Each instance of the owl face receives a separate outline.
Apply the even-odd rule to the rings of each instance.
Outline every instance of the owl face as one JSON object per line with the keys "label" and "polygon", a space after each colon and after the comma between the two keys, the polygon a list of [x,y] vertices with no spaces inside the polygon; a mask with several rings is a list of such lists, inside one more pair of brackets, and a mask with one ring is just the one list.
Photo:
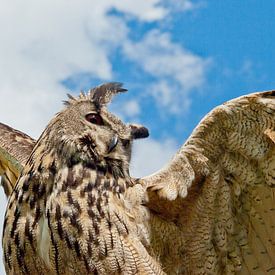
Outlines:
{"label": "owl face", "polygon": [[140,138],[148,136],[148,130],[142,126],[124,124],[120,119],[109,112],[105,106],[98,108],[90,101],[86,102],[81,102],[66,110],[63,114],[67,122],[70,121],[70,125],[66,130],[65,136],[71,137],[73,141],[79,145],[83,151],[92,150],[97,158],[121,159],[122,156],[126,156],[128,161],[130,160],[132,143],[132,139]]}
{"label": "owl face", "polygon": [[[103,105],[99,103],[100,94],[99,94],[96,101],[91,95],[82,97],[72,100],[68,103],[66,108],[55,117],[47,128],[54,130],[54,133],[47,133],[47,137],[52,137],[57,145],[66,145],[62,147],[62,154],[70,155],[74,155],[77,153],[82,154],[82,158],[92,158],[99,162],[105,159],[118,160],[129,163],[131,156],[132,141],[134,139],[147,137],[149,134],[147,129],[141,125],[125,124],[117,117],[107,110],[106,101]],[[104,91],[101,90],[101,96],[104,96]]]}

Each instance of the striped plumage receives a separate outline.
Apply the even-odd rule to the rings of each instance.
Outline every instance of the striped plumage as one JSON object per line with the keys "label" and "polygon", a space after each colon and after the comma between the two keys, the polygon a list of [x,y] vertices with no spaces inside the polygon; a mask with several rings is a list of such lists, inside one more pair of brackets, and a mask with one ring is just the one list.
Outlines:
{"label": "striped plumage", "polygon": [[[49,148],[59,148],[50,143],[51,135],[49,126],[36,144],[29,160],[25,163],[27,152],[22,149],[21,156],[9,152],[14,162],[25,169],[10,199],[4,235],[4,247],[7,271],[13,269],[22,272],[32,266],[31,274],[45,272],[57,274],[57,268],[61,274],[87,274],[90,268],[101,274],[121,273],[128,274],[157,274],[161,272],[160,265],[166,274],[275,274],[275,196],[274,192],[275,180],[275,91],[251,94],[232,100],[216,108],[203,119],[186,142],[167,166],[154,174],[136,181],[130,178],[128,171],[130,152],[123,151],[122,129],[129,133],[129,128],[115,118],[112,125],[121,142],[116,146],[117,154],[122,159],[123,165],[113,158],[98,166],[90,159],[97,159],[96,155],[85,160],[79,156],[79,152],[65,149],[55,150],[49,154]],[[10,169],[6,157],[8,140],[1,137],[0,146],[0,161],[7,174]],[[110,89],[101,90],[94,99],[104,105],[110,100]],[[145,135],[144,128],[132,126],[130,131],[138,136]],[[14,178],[4,182],[6,190],[11,190],[15,183]],[[123,245],[114,246],[114,238],[109,236],[117,236]],[[81,141],[91,144],[91,140],[85,136]],[[110,144],[111,138],[106,138],[104,144]],[[89,156],[86,150],[82,156]],[[20,142],[16,146],[20,152]],[[56,180],[49,179],[53,174]],[[119,257],[122,267],[119,261],[113,259]],[[68,144],[63,140],[60,144]],[[110,228],[110,220],[114,226]],[[76,161],[81,159],[81,165]],[[92,227],[92,232],[86,229]],[[31,192],[34,196],[27,196]]]}
{"label": "striped plumage", "polygon": [[1,181],[3,188],[4,186],[5,193],[8,197],[10,195],[14,187],[15,183],[21,172],[33,148],[35,141],[31,137],[0,122],[0,174],[2,178]]}
{"label": "striped plumage", "polygon": [[151,244],[168,274],[275,274],[275,119],[275,91],[252,94],[235,99],[217,107],[203,119],[185,143],[167,166],[153,175],[143,179],[149,190],[149,201],[148,206],[151,211]]}
{"label": "striped plumage", "polygon": [[[113,94],[124,91],[119,84],[111,83],[95,88],[87,95],[81,94],[79,98],[70,97],[65,109],[59,113],[55,117],[49,124],[37,142],[10,197],[5,218],[3,241],[4,258],[7,274],[113,274],[117,273],[132,274],[162,274],[159,264],[150,256],[145,247],[149,245],[148,232],[146,226],[147,210],[142,204],[142,195],[144,191],[140,184],[134,184],[129,175],[129,164],[132,139],[147,136],[147,130],[143,127],[125,125],[117,118],[108,112],[105,106]],[[138,194],[135,199],[133,194]]]}

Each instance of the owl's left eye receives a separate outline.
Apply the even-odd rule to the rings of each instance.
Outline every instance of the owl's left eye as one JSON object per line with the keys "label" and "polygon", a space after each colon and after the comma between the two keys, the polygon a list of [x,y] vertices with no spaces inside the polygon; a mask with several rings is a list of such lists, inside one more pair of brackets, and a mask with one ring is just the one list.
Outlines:
{"label": "owl's left eye", "polygon": [[103,121],[102,117],[99,114],[95,113],[89,113],[91,114],[87,114],[85,118],[86,118],[87,121],[93,124],[99,125],[103,125],[104,124]]}

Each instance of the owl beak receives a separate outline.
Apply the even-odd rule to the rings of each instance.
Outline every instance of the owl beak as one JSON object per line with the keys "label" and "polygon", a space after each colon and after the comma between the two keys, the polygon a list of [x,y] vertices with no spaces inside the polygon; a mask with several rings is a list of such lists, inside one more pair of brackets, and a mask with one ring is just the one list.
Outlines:
{"label": "owl beak", "polygon": [[130,124],[131,131],[131,135],[133,139],[147,138],[149,135],[149,130],[145,127],[141,125],[135,124]]}
{"label": "owl beak", "polygon": [[112,152],[116,146],[118,142],[118,136],[116,135],[115,134],[112,138],[110,143],[108,147],[108,154]]}

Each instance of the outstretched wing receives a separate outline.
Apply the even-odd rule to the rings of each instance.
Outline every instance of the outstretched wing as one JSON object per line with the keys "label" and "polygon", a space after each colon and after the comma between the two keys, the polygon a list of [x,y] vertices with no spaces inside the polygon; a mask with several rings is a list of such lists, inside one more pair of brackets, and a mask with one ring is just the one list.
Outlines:
{"label": "outstretched wing", "polygon": [[167,167],[152,175],[142,179],[148,189],[149,199],[148,206],[152,212],[151,225],[152,246],[168,274],[275,274],[275,120],[275,91],[251,94],[232,100],[216,108],[203,119],[186,142]]}
{"label": "outstretched wing", "polygon": [[4,124],[0,123],[0,169],[1,183],[4,188],[6,195],[9,196],[16,182],[18,177],[32,150],[34,146],[35,141],[27,135]]}

